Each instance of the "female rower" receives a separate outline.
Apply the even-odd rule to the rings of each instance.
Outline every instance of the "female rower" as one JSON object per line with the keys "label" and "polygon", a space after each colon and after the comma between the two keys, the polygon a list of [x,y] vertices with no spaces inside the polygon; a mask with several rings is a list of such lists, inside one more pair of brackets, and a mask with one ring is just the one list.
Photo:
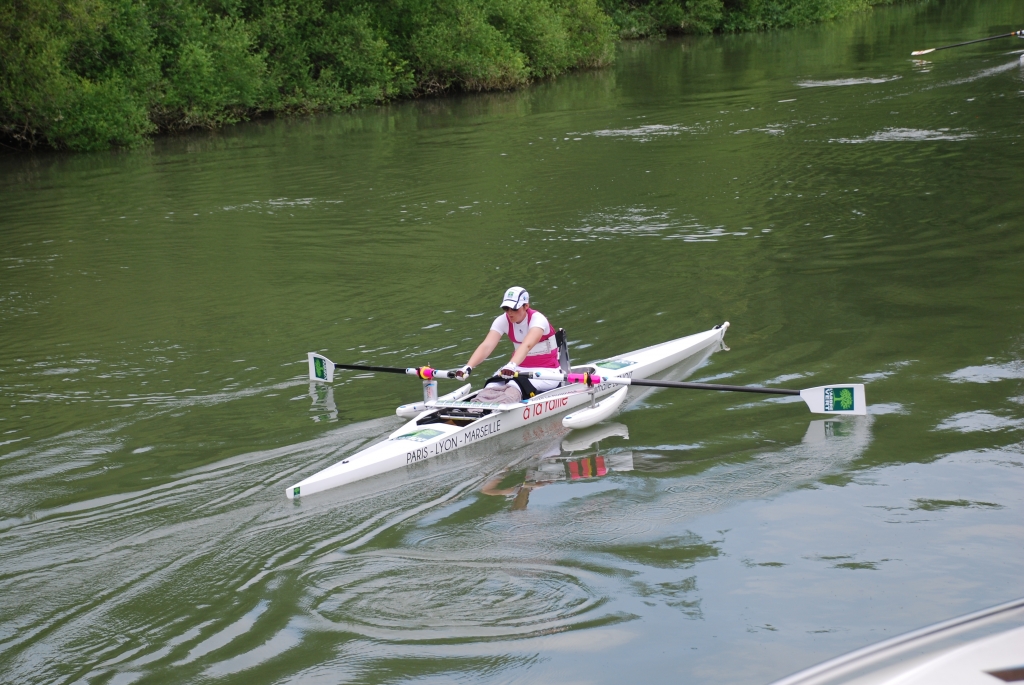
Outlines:
{"label": "female rower", "polygon": [[515,375],[517,371],[528,371],[546,369],[560,369],[559,356],[554,329],[544,315],[529,307],[529,294],[524,288],[516,286],[507,290],[500,306],[505,312],[494,320],[487,335],[468,361],[467,365],[455,371],[458,378],[467,378],[474,368],[487,359],[497,346],[503,335],[508,335],[515,348],[510,361],[501,368],[498,375],[488,380],[484,388],[473,400],[484,402],[516,402],[559,386],[559,381],[530,380]]}

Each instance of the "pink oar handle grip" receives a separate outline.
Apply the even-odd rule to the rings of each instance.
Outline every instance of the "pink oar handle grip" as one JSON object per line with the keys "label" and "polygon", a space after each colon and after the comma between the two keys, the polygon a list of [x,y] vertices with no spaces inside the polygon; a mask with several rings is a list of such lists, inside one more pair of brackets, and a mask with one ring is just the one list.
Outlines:
{"label": "pink oar handle grip", "polygon": [[437,377],[437,371],[429,367],[426,366],[422,367],[414,367],[406,369],[406,374],[414,376],[426,380],[431,380]]}
{"label": "pink oar handle grip", "polygon": [[602,384],[602,378],[596,375],[585,373],[581,374],[571,373],[566,375],[566,382],[571,383],[581,383],[589,385]]}
{"label": "pink oar handle grip", "polygon": [[423,367],[406,368],[406,374],[415,376],[424,380],[443,379],[456,379],[455,370],[445,370],[435,369],[425,366]]}

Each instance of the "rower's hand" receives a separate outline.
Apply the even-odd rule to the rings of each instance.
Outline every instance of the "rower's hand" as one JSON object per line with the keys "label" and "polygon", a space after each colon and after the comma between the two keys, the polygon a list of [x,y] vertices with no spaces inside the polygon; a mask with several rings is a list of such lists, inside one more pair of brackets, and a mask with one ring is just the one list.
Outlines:
{"label": "rower's hand", "polygon": [[462,367],[454,370],[455,379],[464,380],[469,377],[472,371],[472,367],[468,365]]}
{"label": "rower's hand", "polygon": [[498,371],[499,375],[506,378],[511,378],[520,370],[517,364],[509,362]]}

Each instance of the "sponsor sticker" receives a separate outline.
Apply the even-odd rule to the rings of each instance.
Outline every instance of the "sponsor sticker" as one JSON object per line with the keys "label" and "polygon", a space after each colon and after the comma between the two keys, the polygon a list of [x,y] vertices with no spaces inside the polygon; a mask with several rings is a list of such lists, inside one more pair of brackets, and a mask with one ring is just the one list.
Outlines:
{"label": "sponsor sticker", "polygon": [[443,434],[443,431],[432,429],[421,429],[416,431],[398,436],[397,439],[405,439],[423,442]]}
{"label": "sponsor sticker", "polygon": [[313,361],[315,377],[322,380],[327,380],[327,375],[326,364],[324,359],[320,357],[314,357]]}
{"label": "sponsor sticker", "polygon": [[824,393],[824,407],[825,411],[854,411],[854,388],[850,387],[838,387],[836,388],[825,388]]}
{"label": "sponsor sticker", "polygon": [[[415,463],[444,453],[453,450],[477,440],[497,433],[500,429],[500,419],[496,419],[485,425],[475,427],[460,433],[450,434],[430,445],[426,445],[407,451],[407,464]],[[442,435],[442,431],[431,429],[421,429],[416,432],[399,436],[400,438],[423,441]]]}
{"label": "sponsor sticker", "polygon": [[541,415],[547,412],[559,410],[567,406],[569,399],[567,395],[561,395],[548,400],[528,403],[524,408],[522,417],[524,421]]}
{"label": "sponsor sticker", "polygon": [[635,362],[627,360],[611,360],[607,361],[599,362],[595,366],[611,370],[618,370],[635,364]]}

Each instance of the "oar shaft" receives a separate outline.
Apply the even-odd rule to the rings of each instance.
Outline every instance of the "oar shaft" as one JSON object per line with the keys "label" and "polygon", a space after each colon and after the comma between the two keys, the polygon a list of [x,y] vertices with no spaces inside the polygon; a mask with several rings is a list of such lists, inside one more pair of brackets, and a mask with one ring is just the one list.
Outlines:
{"label": "oar shaft", "polygon": [[546,380],[559,380],[571,383],[579,383],[591,386],[606,383],[617,385],[634,385],[638,386],[744,392],[764,394],[789,395],[800,395],[800,390],[766,388],[762,387],[740,386],[687,382],[679,382],[635,379],[627,377],[604,377],[587,373],[575,373],[565,374],[555,371],[529,371],[520,373],[530,378]]}
{"label": "oar shaft", "polygon": [[339,364],[335,363],[334,367],[339,369],[354,370],[361,370],[379,372],[403,374],[404,376],[409,370],[405,368],[359,365]]}
{"label": "oar shaft", "polygon": [[952,48],[1009,37],[1024,37],[1024,30],[1019,30],[1008,33],[992,36],[939,47],[913,52],[912,55],[926,54],[930,52]]}
{"label": "oar shaft", "polygon": [[340,364],[334,363],[334,369],[358,370],[401,374],[415,376],[425,380],[438,379],[452,379],[456,378],[454,370],[439,370],[428,367],[414,367],[406,368]]}
{"label": "oar shaft", "polygon": [[656,387],[692,389],[722,391],[743,392],[766,394],[800,396],[800,390],[766,388],[762,387],[740,386],[688,382],[654,381],[636,379],[607,379],[613,383],[628,384],[620,382],[628,380],[629,385]]}
{"label": "oar shaft", "polygon": [[998,39],[1024,35],[1024,30],[1003,34],[967,41],[956,44],[935,48],[936,50],[945,49],[967,45],[982,42]]}

